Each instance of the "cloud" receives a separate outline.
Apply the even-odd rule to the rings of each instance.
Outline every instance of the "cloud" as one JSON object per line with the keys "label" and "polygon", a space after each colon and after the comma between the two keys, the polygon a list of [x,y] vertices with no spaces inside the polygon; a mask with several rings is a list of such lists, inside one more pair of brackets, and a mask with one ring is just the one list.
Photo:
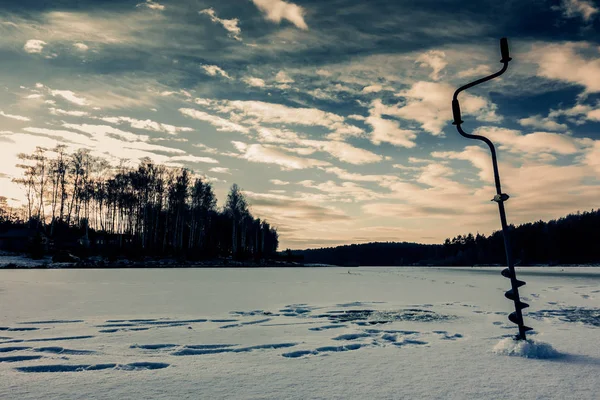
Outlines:
{"label": "cloud", "polygon": [[[405,98],[406,103],[404,106],[388,108],[388,112],[392,115],[419,122],[423,130],[435,135],[441,135],[442,129],[451,119],[451,99],[456,88],[447,83],[429,82],[420,81],[413,84],[411,88],[398,94]],[[463,115],[474,114],[478,121],[497,122],[502,119],[496,113],[496,105],[483,98],[466,93],[462,93],[460,98]]]}
{"label": "cloud", "polygon": [[80,117],[88,116],[89,112],[84,111],[70,110],[66,110],[58,109],[50,106],[49,110],[52,114],[57,115],[69,116]]}
{"label": "cloud", "polygon": [[135,6],[138,7],[145,7],[153,10],[157,10],[161,11],[165,10],[165,6],[151,0],[147,0],[143,3],[140,3]]}
{"label": "cloud", "polygon": [[295,4],[286,2],[282,0],[251,0],[264,15],[267,20],[277,23],[279,23],[283,20],[287,20],[298,28],[305,30],[309,29],[304,19],[305,12],[303,8]]}
{"label": "cloud", "polygon": [[433,70],[429,77],[432,79],[437,81],[440,77],[440,72],[448,65],[445,59],[446,55],[443,51],[434,50],[430,50],[417,58],[416,62],[419,62],[422,67],[429,67]]}
{"label": "cloud", "polygon": [[479,66],[467,69],[459,72],[456,76],[459,78],[463,78],[475,76],[486,76],[492,73],[490,66],[486,65],[479,65]]}
{"label": "cloud", "polygon": [[243,80],[242,81],[246,83],[247,85],[255,87],[265,87],[266,84],[264,80],[259,78],[253,77],[245,77],[241,79]]}
{"label": "cloud", "polygon": [[[509,210],[513,223],[520,223],[538,219],[555,218],[577,210],[594,208],[600,193],[600,185],[586,184],[585,178],[596,178],[598,171],[593,170],[596,161],[595,146],[585,151],[589,158],[584,158],[582,164],[553,165],[534,159],[524,160],[517,166],[505,162],[500,164],[500,171],[504,190],[512,196],[508,204]],[[490,199],[494,191],[492,184],[493,174],[489,152],[480,147],[470,146],[461,152],[435,152],[431,154],[436,157],[469,161],[478,171],[480,178],[486,185],[485,190],[475,190],[475,195],[483,200],[483,196],[487,195]],[[473,200],[468,200],[465,204],[473,204]]]}
{"label": "cloud", "polygon": [[0,111],[0,116],[20,121],[30,121],[30,118],[23,116],[11,114],[8,114],[3,111]]}
{"label": "cloud", "polygon": [[372,130],[370,136],[371,141],[377,145],[386,142],[394,145],[408,148],[412,148],[416,145],[414,141],[416,134],[413,130],[405,129],[400,128],[399,122],[391,119],[383,118],[383,115],[387,113],[388,108],[379,100],[375,100],[371,103],[371,107],[369,110],[369,116],[365,118],[365,123],[371,126]]}
{"label": "cloud", "polygon": [[248,198],[253,210],[258,212],[276,221],[283,221],[297,223],[320,223],[326,221],[345,221],[350,220],[350,217],[340,210],[334,207],[328,207],[322,206],[290,196],[278,194],[257,193],[250,191],[243,191]]}
{"label": "cloud", "polygon": [[536,129],[542,129],[552,131],[564,131],[568,129],[567,125],[556,122],[549,118],[545,118],[540,115],[535,115],[530,117],[521,119],[518,120],[519,124],[525,127],[530,127]]}
{"label": "cloud", "polygon": [[70,129],[74,129],[82,132],[87,133],[93,136],[99,135],[104,136],[104,135],[128,142],[133,142],[140,141],[147,142],[149,139],[149,137],[145,135],[140,135],[125,131],[105,125],[78,124],[74,124],[64,123],[63,127]]}
{"label": "cloud", "polygon": [[73,91],[67,90],[50,90],[51,95],[55,97],[60,97],[74,104],[81,106],[85,106],[89,105],[89,104],[88,100],[82,97],[78,97]]}
{"label": "cloud", "polygon": [[379,183],[381,186],[386,187],[390,184],[399,180],[398,176],[390,175],[382,175],[368,174],[352,173],[344,169],[337,167],[329,167],[323,169],[327,172],[336,175],[340,179],[347,181],[368,182],[372,182]]}
{"label": "cloud", "polygon": [[589,2],[585,0],[562,0],[560,7],[553,7],[553,9],[563,10],[563,15],[567,18],[571,18],[580,17],[586,22],[590,22],[593,16],[598,13],[599,9],[595,7]]}
{"label": "cloud", "polygon": [[219,67],[215,65],[202,65],[202,67],[206,72],[207,74],[211,76],[215,76],[220,75],[228,79],[232,79],[224,70]]}
{"label": "cloud", "polygon": [[196,103],[216,112],[229,114],[230,120],[255,126],[263,124],[275,124],[324,127],[332,132],[327,137],[336,140],[348,136],[357,136],[361,135],[363,131],[356,126],[345,123],[344,117],[314,108],[301,108],[291,107],[281,104],[258,101],[226,100],[199,99],[195,99]]}
{"label": "cloud", "polygon": [[[587,93],[596,93],[600,91],[600,48],[589,43],[584,42],[568,42],[564,43],[540,44],[534,46],[527,56],[530,61],[538,65],[538,75],[550,79],[558,80],[569,83],[579,85],[584,87]],[[582,55],[581,52],[586,52],[587,56]]]}
{"label": "cloud", "polygon": [[25,43],[24,48],[25,52],[32,54],[40,53],[42,52],[44,47],[47,43],[45,41],[34,39],[30,39]]}
{"label": "cloud", "polygon": [[99,119],[109,123],[118,124],[127,123],[133,128],[166,133],[173,135],[182,132],[190,132],[194,129],[187,127],[180,127],[153,121],[149,119],[144,120],[140,120],[128,117],[122,116],[117,117],[103,117]]}
{"label": "cloud", "polygon": [[381,85],[375,84],[377,85],[371,85],[367,86],[362,89],[362,93],[367,93],[365,94],[372,93],[377,93],[383,90],[383,88]]}
{"label": "cloud", "polygon": [[257,128],[259,141],[266,143],[273,143],[291,146],[296,145],[301,147],[286,147],[284,150],[294,152],[301,155],[310,155],[317,151],[328,153],[335,158],[341,161],[358,165],[372,163],[382,161],[383,157],[368,150],[356,147],[348,143],[337,140],[326,141],[301,138],[295,132],[271,128]]}
{"label": "cloud", "polygon": [[[187,153],[180,149],[148,143],[148,137],[144,135],[138,135],[111,127],[103,125],[71,124],[65,123],[61,126],[84,133],[77,133],[69,130],[29,127],[23,128],[24,131],[37,135],[31,137],[48,137],[58,141],[54,145],[45,147],[52,148],[59,142],[73,143],[77,146],[70,146],[70,151],[80,147],[89,148],[96,155],[102,155],[115,165],[122,159],[127,159],[135,162],[145,157],[149,157],[157,162],[164,163],[169,161],[169,157],[157,154],[156,152],[174,155],[183,155]],[[33,143],[42,143],[34,140]]]}
{"label": "cloud", "polygon": [[294,83],[294,80],[284,71],[282,70],[278,72],[275,77],[275,80],[280,83]]}
{"label": "cloud", "polygon": [[224,29],[228,31],[228,36],[236,40],[240,41],[242,40],[241,35],[241,29],[238,25],[239,21],[237,18],[233,19],[222,19],[218,18],[214,9],[212,8],[202,10],[198,13],[208,15],[213,23],[217,23],[223,26]]}
{"label": "cloud", "polygon": [[318,190],[328,194],[326,201],[343,202],[349,203],[352,202],[358,202],[376,199],[381,197],[381,194],[363,187],[353,182],[343,182],[340,184],[330,180],[325,182],[317,183],[311,180],[306,180],[297,183],[305,187]]}
{"label": "cloud", "polygon": [[225,167],[214,167],[209,170],[211,172],[212,172],[224,174],[229,174],[231,175],[230,169]]}
{"label": "cloud", "polygon": [[582,148],[577,140],[567,135],[547,132],[536,132],[524,135],[520,131],[494,127],[479,127],[473,133],[486,136],[495,143],[499,143],[501,147],[506,149],[513,153],[535,155],[542,153],[551,153],[563,155],[570,155],[578,153]]}
{"label": "cloud", "polygon": [[90,136],[70,131],[43,128],[29,127],[25,127],[23,131],[40,135],[51,137],[59,140],[86,146],[87,147],[91,140]]}
{"label": "cloud", "polygon": [[77,42],[79,43],[74,43],[73,46],[76,49],[80,51],[86,51],[90,48],[86,44]]}
{"label": "cloud", "polygon": [[284,181],[277,179],[272,179],[269,181],[275,185],[289,185],[290,183],[291,182]]}
{"label": "cloud", "polygon": [[364,149],[355,147],[347,143],[339,141],[328,141],[306,140],[302,140],[298,143],[316,150],[330,154],[338,160],[352,164],[359,165],[373,163],[381,161],[384,157]]}
{"label": "cloud", "polygon": [[[4,13],[0,19],[0,28],[9,27],[10,35],[9,39],[13,41],[41,42],[42,47],[46,42],[70,44],[77,42],[110,44],[123,43],[130,43],[151,45],[156,43],[156,36],[149,33],[159,33],[156,29],[158,22],[164,19],[163,13],[142,13],[135,11],[127,12],[122,10],[117,12],[102,11],[98,9],[93,12],[85,11],[54,11],[37,13],[34,18],[23,17],[22,14],[16,14]],[[37,39],[27,40],[32,37],[43,37],[44,41]],[[164,31],[160,29],[160,35],[164,37]],[[39,47],[39,43],[32,48]],[[123,23],[124,19],[128,23]]]}
{"label": "cloud", "polygon": [[206,144],[199,143],[195,143],[191,145],[200,149],[201,149],[201,151],[211,154],[217,154],[220,152],[216,149],[205,145]]}
{"label": "cloud", "polygon": [[329,162],[309,158],[292,156],[279,149],[269,146],[264,146],[260,144],[254,144],[248,145],[242,142],[233,141],[232,143],[240,153],[239,157],[255,163],[262,163],[279,165],[283,170],[294,170],[303,169],[321,166],[330,166]]}
{"label": "cloud", "polygon": [[595,140],[592,146],[588,150],[583,158],[583,162],[590,167],[595,170],[597,176],[600,176],[600,140]]}
{"label": "cloud", "polygon": [[188,108],[180,108],[179,110],[182,114],[195,119],[207,122],[216,127],[218,131],[237,132],[245,134],[249,134],[249,129],[236,123],[235,123],[223,118],[209,114],[205,112],[192,109]]}
{"label": "cloud", "polygon": [[577,125],[581,125],[588,121],[596,122],[600,122],[600,104],[595,107],[589,105],[578,103],[572,107],[565,109],[551,110],[548,115],[548,119],[551,120],[561,117],[566,117],[571,122]]}
{"label": "cloud", "polygon": [[185,155],[170,157],[169,159],[169,163],[171,164],[180,162],[193,163],[202,163],[217,164],[219,163],[216,159],[208,157],[202,157],[191,155],[187,154],[189,155]]}

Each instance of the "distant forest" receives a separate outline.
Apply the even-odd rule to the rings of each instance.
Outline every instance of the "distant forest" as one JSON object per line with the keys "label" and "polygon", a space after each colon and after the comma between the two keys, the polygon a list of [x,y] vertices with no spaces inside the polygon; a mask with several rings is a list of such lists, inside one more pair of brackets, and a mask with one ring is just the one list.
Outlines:
{"label": "distant forest", "polygon": [[[414,243],[382,242],[362,244],[289,252],[291,257],[302,259],[307,263],[319,263],[352,266],[449,265],[453,266],[488,265],[505,265],[506,261],[502,232],[497,231],[488,236],[468,234],[446,239],[443,245],[427,245]],[[515,260],[520,265],[548,264],[552,265],[600,263],[600,210],[571,214],[565,217],[547,222],[541,221],[510,227],[510,236]]]}
{"label": "distant forest", "polygon": [[22,176],[14,180],[23,187],[25,194],[25,206],[19,210],[9,207],[5,198],[0,197],[0,245],[6,250],[30,250],[34,253],[69,251],[80,255],[103,254],[134,256],[174,256],[196,259],[230,255],[237,259],[262,258],[276,253],[278,246],[278,233],[269,223],[253,217],[243,194],[234,183],[222,209],[217,209],[217,201],[210,182],[194,175],[190,170],[154,164],[150,159],[143,159],[137,168],[127,167],[123,161],[119,167],[113,167],[104,159],[92,156],[87,150],[78,150],[71,154],[66,152],[65,146],[60,145],[51,150],[38,147],[33,154],[19,154]]}

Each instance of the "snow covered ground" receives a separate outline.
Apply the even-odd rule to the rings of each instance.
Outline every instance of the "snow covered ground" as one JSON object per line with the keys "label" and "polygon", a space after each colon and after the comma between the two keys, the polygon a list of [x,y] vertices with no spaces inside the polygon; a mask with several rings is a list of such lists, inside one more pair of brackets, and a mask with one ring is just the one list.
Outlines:
{"label": "snow covered ground", "polygon": [[[536,330],[530,337],[542,346],[523,346],[504,339],[517,331],[506,317],[513,304],[502,296],[510,283],[494,268],[313,268],[296,269],[0,270],[0,399],[323,399],[408,399],[423,398],[468,399],[498,398],[527,399],[600,399],[600,268],[518,268],[519,277],[528,283],[520,290],[531,307],[525,310],[526,323]],[[526,358],[519,355],[540,356],[544,359]]]}

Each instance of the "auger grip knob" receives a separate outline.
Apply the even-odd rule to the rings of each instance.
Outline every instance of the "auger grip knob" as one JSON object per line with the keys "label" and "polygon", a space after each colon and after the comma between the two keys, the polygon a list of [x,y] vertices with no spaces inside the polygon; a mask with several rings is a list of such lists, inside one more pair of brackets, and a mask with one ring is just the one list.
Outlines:
{"label": "auger grip knob", "polygon": [[454,119],[453,125],[459,125],[463,123],[462,119],[461,118],[461,111],[459,101],[455,98],[452,102],[453,119]]}
{"label": "auger grip knob", "polygon": [[500,41],[500,45],[502,58],[503,59],[499,62],[506,63],[512,60],[512,59],[509,55],[509,51],[508,42],[507,38],[501,38]]}

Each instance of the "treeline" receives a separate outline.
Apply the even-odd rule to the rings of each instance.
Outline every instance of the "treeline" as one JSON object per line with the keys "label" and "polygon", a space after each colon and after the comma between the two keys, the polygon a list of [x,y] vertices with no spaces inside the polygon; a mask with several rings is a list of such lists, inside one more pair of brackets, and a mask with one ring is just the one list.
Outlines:
{"label": "treeline", "polygon": [[72,247],[75,235],[80,246],[116,249],[132,254],[155,256],[172,255],[199,258],[231,255],[239,259],[264,257],[275,253],[278,246],[278,232],[266,222],[252,216],[247,201],[237,185],[233,184],[222,209],[217,209],[217,200],[210,182],[186,169],[155,164],[149,159],[143,159],[136,168],[128,167],[123,161],[116,169],[103,159],[91,155],[89,151],[81,149],[69,154],[64,146],[60,145],[51,150],[38,147],[33,154],[19,154],[23,176],[14,180],[24,188],[26,203],[20,216],[4,204],[0,217],[4,231],[21,223],[44,233],[55,248]]}
{"label": "treeline", "polygon": [[[443,245],[426,245],[414,243],[373,243],[296,251],[290,251],[292,256],[303,259],[307,263],[321,263],[351,266],[357,265],[366,266],[445,265],[457,266],[484,265],[506,265],[506,259],[502,231],[497,231],[488,236],[468,234],[446,239]],[[571,214],[565,217],[547,222],[540,221],[509,227],[514,259],[520,265],[548,264],[553,265],[600,263],[600,210]]]}
{"label": "treeline", "polygon": [[[562,218],[548,222],[540,221],[510,227],[510,236],[514,259],[522,265],[547,264],[553,265],[572,264],[600,263],[600,210],[593,210],[589,212],[570,214]],[[506,260],[502,231],[497,231],[489,236],[468,234],[446,239],[443,245],[443,256],[449,265],[498,264],[504,264]]]}
{"label": "treeline", "polygon": [[440,255],[442,250],[440,245],[429,245],[405,242],[375,242],[371,243],[347,245],[329,248],[312,249],[291,251],[290,255],[298,260],[302,260],[306,263],[325,264],[347,266],[403,266],[417,264],[424,264],[435,263]]}

